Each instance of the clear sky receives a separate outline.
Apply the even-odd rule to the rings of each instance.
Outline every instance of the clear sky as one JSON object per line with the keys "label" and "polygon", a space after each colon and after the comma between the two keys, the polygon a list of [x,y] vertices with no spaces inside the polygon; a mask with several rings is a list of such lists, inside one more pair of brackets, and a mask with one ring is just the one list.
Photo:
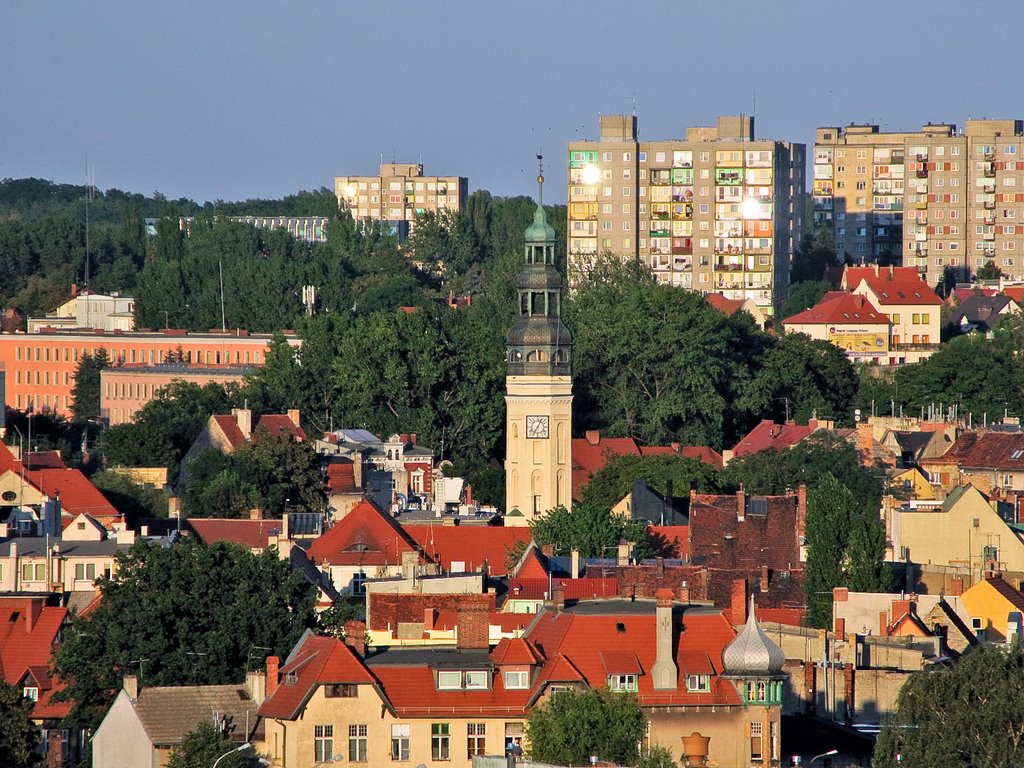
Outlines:
{"label": "clear sky", "polygon": [[713,124],[717,114],[755,113],[757,137],[812,143],[816,126],[872,121],[889,130],[914,130],[927,121],[963,123],[969,117],[1024,118],[1024,59],[1020,44],[1024,7],[1020,0],[846,0],[658,0],[629,2],[597,0],[361,0],[217,0],[187,3],[114,0],[6,0],[0,15],[0,178],[37,177],[84,184],[87,159],[98,187],[204,200],[273,197],[333,184],[334,175],[375,173],[379,160],[422,161],[428,174],[468,176],[471,190],[485,188],[498,195],[534,194],[535,154],[541,147],[549,162],[547,201],[565,201],[565,142],[597,136],[597,115],[636,110],[642,139],[681,138],[687,126]]}

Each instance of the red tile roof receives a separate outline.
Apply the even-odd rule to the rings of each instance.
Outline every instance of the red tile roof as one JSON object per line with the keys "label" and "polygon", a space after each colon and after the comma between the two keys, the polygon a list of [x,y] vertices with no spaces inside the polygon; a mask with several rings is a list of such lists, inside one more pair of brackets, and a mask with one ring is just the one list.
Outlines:
{"label": "red tile roof", "polygon": [[721,454],[708,446],[682,446],[678,443],[667,446],[638,446],[642,456],[665,455],[677,455],[698,460],[704,463],[721,468],[723,464],[723,458]]}
{"label": "red tile roof", "polygon": [[1017,303],[1020,304],[1024,303],[1024,285],[1017,285],[1013,286],[1008,286],[1002,289],[1002,293]]}
{"label": "red tile roof", "polygon": [[724,294],[718,293],[708,293],[705,297],[709,304],[710,304],[727,316],[731,316],[742,309],[744,302],[743,300],[727,298]]}
{"label": "red tile roof", "polygon": [[754,572],[764,566],[774,569],[785,570],[799,566],[797,495],[756,497],[756,502],[763,504],[763,509],[755,511],[755,497],[747,497],[745,501],[746,510],[741,521],[739,511],[739,499],[737,495],[692,494],[690,504],[689,533],[689,555],[692,563],[718,569],[731,570],[747,573]]}
{"label": "red tile roof", "polygon": [[201,542],[208,544],[222,541],[241,545],[250,549],[266,549],[270,535],[279,535],[282,529],[282,521],[271,519],[250,520],[241,519],[190,518],[184,523]]}
{"label": "red tile roof", "polygon": [[235,416],[231,415],[214,415],[210,417],[218,426],[233,449],[239,447],[247,442],[246,437],[238,426]]}
{"label": "red tile roof", "polygon": [[258,435],[261,431],[266,433],[271,436],[276,436],[284,434],[290,435],[295,440],[301,442],[306,439],[305,433],[299,426],[294,423],[288,415],[284,414],[264,414],[258,421],[254,430],[254,436]]}
{"label": "red tile roof", "polygon": [[48,671],[51,655],[62,628],[68,617],[68,609],[46,606],[42,597],[1,597],[0,602],[0,671],[5,682],[22,688],[27,674],[39,683],[39,697],[33,709],[33,718],[61,718],[67,715],[71,706],[70,702],[56,703],[51,702],[51,697],[64,687],[59,680],[51,677]]}
{"label": "red tile roof", "polygon": [[547,577],[540,578],[513,578],[508,580],[508,595],[510,599],[525,599],[542,600],[550,598],[553,587],[561,587],[564,591],[565,600],[582,600],[606,597],[616,597],[619,593],[617,578],[606,578],[590,577],[573,579],[569,578],[556,578],[549,581]]}
{"label": "red tile roof", "polygon": [[875,307],[868,298],[861,295],[842,292],[829,292],[813,307],[783,320],[783,325],[849,325],[862,326],[866,324],[879,325],[889,323],[890,318]]}
{"label": "red tile roof", "polygon": [[876,266],[869,267],[847,267],[843,279],[843,288],[854,292],[862,283],[866,283],[881,305],[941,305],[942,301],[928,285],[919,276],[915,267],[896,267],[880,268]]}
{"label": "red tile roof", "polygon": [[[530,528],[518,527],[486,526],[471,525],[457,526],[410,524],[403,527],[407,534],[412,537],[427,556],[440,563],[447,572],[478,572],[486,564],[491,575],[500,577],[508,574],[507,564],[509,553],[515,551],[520,544],[528,543],[531,539]],[[452,566],[457,563],[463,564],[458,568]]]}
{"label": "red tile roof", "polygon": [[292,720],[299,716],[303,707],[319,685],[328,684],[341,684],[374,685],[377,681],[351,649],[337,638],[308,635],[279,670],[280,681],[275,691],[265,699],[259,710],[260,716],[279,719]]}
{"label": "red tile roof", "polygon": [[62,511],[73,516],[84,513],[98,518],[119,517],[119,513],[93,484],[85,476],[82,472],[76,469],[62,468],[52,469],[51,468],[27,471],[26,477],[33,485],[46,495],[59,494]]}
{"label": "red tile roof", "polygon": [[369,500],[361,500],[351,511],[313,542],[308,551],[310,558],[317,564],[327,563],[333,565],[401,565],[403,552],[417,552],[419,564],[426,561],[415,542],[395,520],[384,513]]}
{"label": "red tile roof", "polygon": [[[374,665],[372,669],[398,717],[437,715],[468,714],[520,715],[525,711],[530,699],[531,689],[505,689],[504,675],[497,674],[493,676],[491,690],[437,690],[434,671],[424,663],[411,663],[407,665],[398,664]],[[479,668],[485,669],[487,664],[485,659]]]}
{"label": "red tile roof", "polygon": [[334,459],[327,464],[327,486],[329,494],[338,494],[355,493],[360,491],[355,481],[354,464],[350,459]]}
{"label": "red tile roof", "polygon": [[737,458],[770,448],[779,449],[790,448],[808,436],[818,428],[818,421],[810,420],[807,425],[798,425],[793,422],[778,424],[768,419],[762,421],[737,443],[733,450],[733,456]]}
{"label": "red tile roof", "polygon": [[37,451],[28,454],[26,461],[26,467],[33,469],[38,469],[49,468],[53,469],[60,468],[67,468],[58,451]]}
{"label": "red tile roof", "polygon": [[776,623],[791,626],[803,626],[803,621],[805,614],[804,610],[796,608],[771,608],[758,606],[756,613],[757,617],[760,622]]}
{"label": "red tile roof", "polygon": [[1024,469],[1024,433],[982,432],[972,431],[963,433],[940,458],[922,460],[926,463],[945,464],[954,464],[962,468],[1020,470]]}
{"label": "red tile roof", "polygon": [[521,638],[503,638],[491,652],[490,657],[495,664],[502,665],[536,665],[543,662],[544,657],[529,640]]}
{"label": "red tile roof", "polygon": [[642,455],[639,446],[633,438],[613,438],[601,437],[599,432],[591,431],[583,438],[572,439],[572,493],[574,500],[581,498],[582,488],[589,482],[590,478],[606,465],[612,457],[627,455]]}

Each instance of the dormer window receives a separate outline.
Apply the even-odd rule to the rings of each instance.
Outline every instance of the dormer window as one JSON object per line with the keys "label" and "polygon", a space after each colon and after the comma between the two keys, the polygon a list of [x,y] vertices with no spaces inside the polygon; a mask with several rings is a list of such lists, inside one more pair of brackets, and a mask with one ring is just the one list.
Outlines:
{"label": "dormer window", "polygon": [[324,694],[326,698],[354,698],[358,696],[357,685],[353,684],[328,684],[324,686]]}
{"label": "dormer window", "polygon": [[638,679],[636,674],[614,674],[608,676],[607,680],[609,690],[617,692],[636,692],[638,689]]}
{"label": "dormer window", "polygon": [[439,671],[437,674],[437,686],[438,690],[457,690],[462,688],[463,677],[461,671]]}
{"label": "dormer window", "polygon": [[515,689],[525,689],[529,687],[529,673],[526,671],[506,671],[504,674],[505,688],[510,690]]}
{"label": "dormer window", "polygon": [[485,669],[476,670],[440,670],[436,671],[437,690],[488,690],[490,687],[491,673]]}
{"label": "dormer window", "polygon": [[293,685],[297,683],[297,674],[294,672],[290,672],[285,674],[285,684]]}
{"label": "dormer window", "polygon": [[686,676],[686,690],[689,692],[710,692],[710,675],[704,674],[694,674]]}
{"label": "dormer window", "polygon": [[35,686],[25,686],[23,689],[23,694],[24,698],[28,699],[34,702],[38,701],[39,689]]}

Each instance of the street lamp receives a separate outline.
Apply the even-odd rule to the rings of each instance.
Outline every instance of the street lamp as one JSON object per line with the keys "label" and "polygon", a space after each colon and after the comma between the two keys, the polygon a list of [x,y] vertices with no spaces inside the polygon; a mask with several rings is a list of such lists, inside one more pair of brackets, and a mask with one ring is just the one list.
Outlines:
{"label": "street lamp", "polygon": [[808,763],[808,768],[812,765],[814,761],[820,758],[837,755],[838,751],[837,749],[832,749],[828,751],[812,757]]}
{"label": "street lamp", "polygon": [[234,753],[242,751],[250,748],[251,746],[249,742],[245,742],[239,746],[232,749],[218,757],[213,764],[211,768],[215,768],[224,758]]}

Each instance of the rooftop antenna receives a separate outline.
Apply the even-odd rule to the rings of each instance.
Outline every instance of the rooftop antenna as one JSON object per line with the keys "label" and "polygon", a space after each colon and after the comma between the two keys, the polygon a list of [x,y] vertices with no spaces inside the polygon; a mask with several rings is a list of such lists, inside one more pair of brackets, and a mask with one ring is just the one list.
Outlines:
{"label": "rooftop antenna", "polygon": [[220,293],[221,314],[222,320],[222,332],[226,332],[225,309],[223,273],[222,260],[219,260],[219,271]]}
{"label": "rooftop antenna", "polygon": [[635,93],[632,97],[632,116],[635,117],[636,115],[636,98]]}

